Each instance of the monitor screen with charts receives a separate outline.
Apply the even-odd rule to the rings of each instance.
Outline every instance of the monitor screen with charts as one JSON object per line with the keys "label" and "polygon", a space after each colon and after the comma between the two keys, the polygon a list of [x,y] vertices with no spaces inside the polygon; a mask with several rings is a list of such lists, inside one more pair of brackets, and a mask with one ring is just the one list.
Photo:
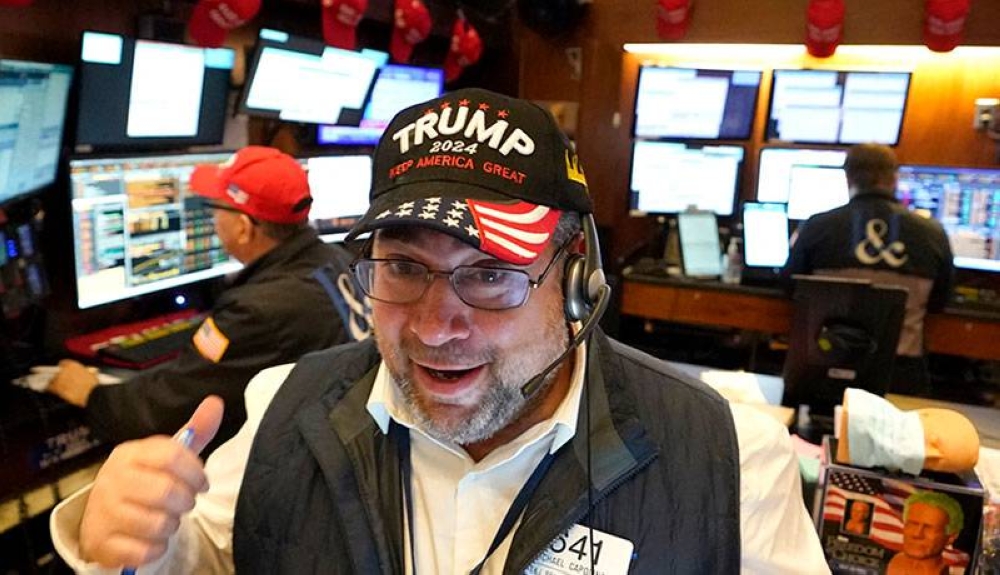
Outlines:
{"label": "monitor screen with charts", "polygon": [[682,212],[677,215],[680,252],[682,265],[682,271],[685,276],[699,278],[712,278],[722,276],[722,253],[716,216],[710,212],[692,211],[694,212]]}
{"label": "monitor screen with charts", "polygon": [[1000,168],[975,168],[936,166],[903,165],[899,169],[897,198],[911,210],[917,210],[940,221],[948,235],[954,256],[955,267],[992,272],[1000,272]]}
{"label": "monitor screen with charts", "polygon": [[777,268],[784,266],[789,254],[789,225],[785,204],[748,202],[743,204],[744,265],[748,267]]}
{"label": "monitor screen with charts", "polygon": [[365,107],[359,125],[355,126],[343,125],[320,125],[317,129],[317,144],[356,145],[375,146],[387,125],[397,112],[412,105],[432,99],[440,95],[443,89],[444,75],[443,69],[403,65],[386,64],[379,69],[370,98]]}
{"label": "monitor screen with charts", "polygon": [[706,210],[720,216],[732,215],[743,164],[744,148],[739,146],[717,145],[704,145],[636,140],[633,145],[630,187],[630,213],[634,215],[655,214],[675,214],[693,206],[699,210]]}
{"label": "monitor screen with charts", "polygon": [[77,297],[77,306],[82,309],[170,289],[238,270],[242,266],[226,254],[214,229],[211,209],[188,189],[188,180],[195,166],[202,163],[220,163],[230,159],[231,153],[214,153],[111,158],[77,158],[70,161],[71,199]]}
{"label": "monitor screen with charts", "polygon": [[316,156],[299,159],[307,171],[310,188],[313,199],[309,214],[310,222],[326,241],[341,241],[352,226],[358,222],[369,206],[369,198],[372,176],[372,158],[368,155],[331,155],[329,156]]}
{"label": "monitor screen with charts", "polygon": [[83,33],[81,50],[78,112],[75,139],[77,152],[97,150],[127,150],[219,144],[223,139],[230,75],[235,63],[235,52],[228,48],[208,48],[131,38],[122,35],[88,31]]}
{"label": "monitor screen with charts", "polygon": [[50,184],[55,180],[59,159],[68,98],[73,71],[71,66],[14,60],[0,59],[0,205],[10,202]]}
{"label": "monitor screen with charts", "polygon": [[387,53],[371,51],[357,52],[328,46],[323,41],[297,36],[278,30],[261,28],[257,42],[247,64],[246,80],[239,107],[243,113],[298,123],[359,125],[366,105],[370,96],[377,70],[388,58]]}
{"label": "monitor screen with charts", "polygon": [[730,140],[749,138],[752,130],[762,73],[758,70],[728,70],[684,68],[650,65],[640,66],[636,95],[633,137],[655,139],[660,138]]}
{"label": "monitor screen with charts", "polygon": [[766,139],[800,143],[845,144],[872,142],[894,145],[898,143],[906,104],[911,73],[907,72],[866,71],[800,70],[775,70],[773,74],[770,105],[766,133]]}
{"label": "monitor screen with charts", "polygon": [[758,165],[756,200],[760,202],[788,202],[793,168],[842,168],[847,152],[841,149],[793,148],[769,147],[761,149]]}

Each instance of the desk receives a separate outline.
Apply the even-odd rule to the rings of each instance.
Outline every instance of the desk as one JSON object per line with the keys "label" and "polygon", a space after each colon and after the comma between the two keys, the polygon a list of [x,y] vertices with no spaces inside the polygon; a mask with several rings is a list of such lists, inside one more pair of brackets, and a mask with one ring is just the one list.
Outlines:
{"label": "desk", "polygon": [[[762,288],[633,274],[626,274],[622,283],[621,313],[646,318],[688,324],[729,327],[775,334],[789,334],[792,315],[792,302],[780,289]],[[1000,316],[977,315],[959,310],[947,310],[943,313],[929,314],[925,322],[925,341],[928,352],[962,356],[975,359],[1000,361]]]}

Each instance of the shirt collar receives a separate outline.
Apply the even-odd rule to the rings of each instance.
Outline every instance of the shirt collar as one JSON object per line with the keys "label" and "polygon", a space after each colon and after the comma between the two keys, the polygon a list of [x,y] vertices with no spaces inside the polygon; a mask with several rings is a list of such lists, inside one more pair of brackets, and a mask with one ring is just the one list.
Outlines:
{"label": "shirt collar", "polygon": [[[554,453],[573,438],[576,432],[586,368],[586,341],[575,349],[570,386],[568,393],[550,418],[539,423],[555,430],[550,452]],[[398,388],[394,385],[383,360],[379,365],[374,384],[366,404],[368,412],[383,433],[387,435],[390,421],[395,420],[398,424],[411,429],[420,429],[409,413],[403,402]]]}

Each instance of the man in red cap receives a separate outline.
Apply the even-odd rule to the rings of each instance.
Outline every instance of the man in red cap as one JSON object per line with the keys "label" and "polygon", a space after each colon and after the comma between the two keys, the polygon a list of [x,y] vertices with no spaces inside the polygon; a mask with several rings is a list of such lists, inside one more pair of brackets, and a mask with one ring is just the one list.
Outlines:
{"label": "man in red cap", "polygon": [[64,360],[48,390],[69,402],[85,408],[90,425],[100,437],[115,442],[167,432],[181,424],[206,395],[221,395],[226,403],[226,416],[220,431],[223,440],[234,434],[245,418],[243,391],[250,378],[263,368],[297,360],[302,354],[351,340],[345,323],[327,318],[348,318],[350,296],[338,288],[340,274],[346,272],[351,256],[342,247],[324,244],[306,223],[312,200],[306,174],[295,159],[272,148],[251,145],[239,151],[223,164],[198,166],[191,175],[190,189],[208,200],[214,211],[214,226],[225,250],[245,266],[218,299],[209,315],[175,360],[141,372],[122,385],[98,386],[96,376],[78,361]]}

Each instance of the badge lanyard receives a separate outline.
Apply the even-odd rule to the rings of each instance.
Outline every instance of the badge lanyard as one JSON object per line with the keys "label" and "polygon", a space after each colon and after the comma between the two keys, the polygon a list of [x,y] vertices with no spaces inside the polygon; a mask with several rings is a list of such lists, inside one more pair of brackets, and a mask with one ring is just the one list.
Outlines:
{"label": "badge lanyard", "polygon": [[[529,500],[554,459],[554,454],[549,451],[540,462],[516,496],[505,516],[484,558],[477,563],[470,572],[470,575],[479,575],[485,563],[509,534],[526,507]],[[412,485],[412,467],[409,430],[398,424],[394,420],[390,420],[390,433],[397,442],[402,480],[404,487],[403,497],[406,508],[410,548],[410,557],[412,569],[416,574],[417,565],[415,555],[415,538]]]}

